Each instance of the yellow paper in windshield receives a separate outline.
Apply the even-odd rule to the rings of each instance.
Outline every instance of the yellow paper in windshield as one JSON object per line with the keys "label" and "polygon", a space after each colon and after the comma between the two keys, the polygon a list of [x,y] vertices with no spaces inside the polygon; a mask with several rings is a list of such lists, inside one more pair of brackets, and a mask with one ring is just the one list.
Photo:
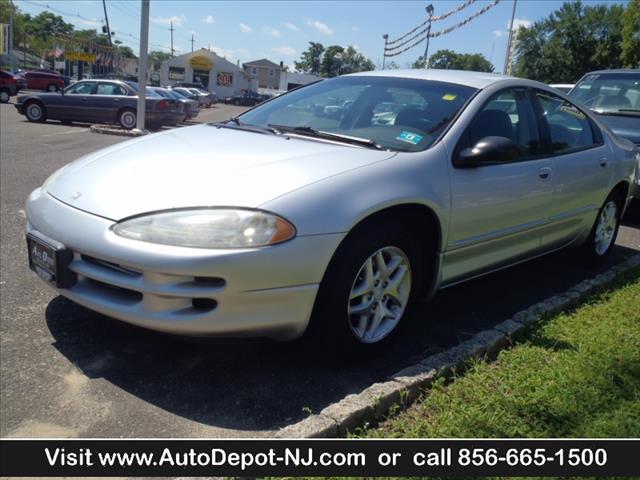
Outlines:
{"label": "yellow paper in windshield", "polygon": [[441,98],[444,100],[451,101],[455,99],[456,97],[456,95],[454,94],[446,94]]}

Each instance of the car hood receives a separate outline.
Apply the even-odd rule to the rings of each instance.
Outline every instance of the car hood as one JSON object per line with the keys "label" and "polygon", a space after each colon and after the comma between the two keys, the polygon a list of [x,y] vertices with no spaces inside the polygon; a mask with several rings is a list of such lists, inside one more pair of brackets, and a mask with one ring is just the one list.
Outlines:
{"label": "car hood", "polygon": [[74,207],[109,219],[116,220],[147,212],[177,208],[207,206],[234,206],[255,208],[268,201],[304,186],[341,173],[392,157],[395,153],[331,143],[201,125],[146,136],[110,147],[84,157],[68,165],[51,176],[43,186],[50,195]]}
{"label": "car hood", "polygon": [[640,145],[640,116],[625,116],[600,114],[594,112],[601,123],[605,125],[616,135],[622,138],[628,139],[637,145]]}

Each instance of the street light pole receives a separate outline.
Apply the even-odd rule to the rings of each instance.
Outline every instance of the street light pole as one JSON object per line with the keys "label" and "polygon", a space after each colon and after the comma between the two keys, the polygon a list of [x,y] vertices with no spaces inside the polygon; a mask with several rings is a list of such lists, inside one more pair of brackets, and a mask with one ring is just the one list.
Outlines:
{"label": "street light pole", "polygon": [[385,69],[386,59],[386,52],[388,41],[389,36],[388,34],[384,34],[383,37],[385,43],[384,47],[383,58],[382,68],[383,70]]}
{"label": "street light pole", "polygon": [[148,42],[149,20],[149,10],[150,0],[141,0],[142,6],[141,12],[140,35],[139,60],[138,77],[138,83],[139,87],[138,92],[137,115],[137,130],[144,130],[145,125],[146,87],[147,65]]}
{"label": "street light pole", "polygon": [[432,4],[429,4],[426,8],[426,9],[428,16],[428,23],[426,43],[425,51],[424,56],[424,60],[425,68],[428,68],[428,54],[430,35],[432,19],[434,8]]}
{"label": "street light pole", "polygon": [[510,64],[511,62],[511,49],[513,37],[513,27],[515,16],[516,10],[517,0],[513,0],[513,5],[512,14],[509,27],[509,31],[508,40],[503,71],[504,75],[509,75],[511,72]]}

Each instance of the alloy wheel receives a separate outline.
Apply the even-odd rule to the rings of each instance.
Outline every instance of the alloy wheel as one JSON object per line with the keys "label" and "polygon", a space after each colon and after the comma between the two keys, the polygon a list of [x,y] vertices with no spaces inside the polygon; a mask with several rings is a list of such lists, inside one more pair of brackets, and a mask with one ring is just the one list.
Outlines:
{"label": "alloy wheel", "polygon": [[596,227],[595,236],[595,250],[597,255],[604,255],[611,246],[617,226],[617,206],[615,201],[609,200],[601,210]]}
{"label": "alloy wheel", "polygon": [[383,339],[397,326],[405,311],[410,297],[412,278],[410,263],[407,256],[400,248],[388,246],[378,250],[369,257],[360,268],[352,285],[348,303],[348,320],[351,331],[358,341],[365,343],[375,343]]}
{"label": "alloy wheel", "polygon": [[39,121],[42,117],[43,113],[42,108],[39,104],[35,103],[31,103],[27,108],[27,114],[30,119],[34,121]]}

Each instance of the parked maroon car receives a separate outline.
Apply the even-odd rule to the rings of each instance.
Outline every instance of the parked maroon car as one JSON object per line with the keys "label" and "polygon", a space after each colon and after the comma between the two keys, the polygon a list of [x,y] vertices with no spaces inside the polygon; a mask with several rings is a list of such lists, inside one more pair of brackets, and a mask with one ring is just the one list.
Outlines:
{"label": "parked maroon car", "polygon": [[39,71],[28,71],[20,74],[27,82],[27,88],[35,90],[44,90],[50,92],[56,92],[64,89],[65,85],[64,79],[59,74]]}
{"label": "parked maroon car", "polygon": [[7,71],[0,70],[0,103],[6,103],[9,101],[10,97],[16,95],[20,88],[16,76]]}

